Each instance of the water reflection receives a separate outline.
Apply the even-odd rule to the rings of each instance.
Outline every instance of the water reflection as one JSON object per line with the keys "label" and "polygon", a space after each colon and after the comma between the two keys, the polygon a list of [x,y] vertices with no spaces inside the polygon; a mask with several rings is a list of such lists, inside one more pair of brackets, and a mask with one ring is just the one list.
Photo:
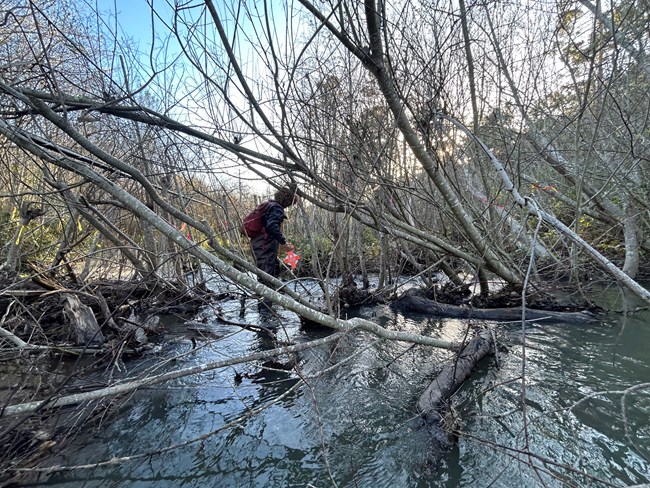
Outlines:
{"label": "water reflection", "polygon": [[[509,352],[501,352],[499,370],[489,359],[455,397],[467,434],[445,458],[440,472],[433,472],[428,464],[428,436],[413,408],[419,395],[448,353],[430,348],[377,340],[368,334],[354,333],[323,347],[213,371],[134,394],[117,419],[96,435],[81,439],[83,447],[67,453],[61,463],[80,464],[149,452],[153,455],[110,467],[59,474],[49,479],[48,486],[90,487],[121,486],[220,486],[249,487],[312,486],[373,487],[490,486],[510,487],[531,486],[599,486],[596,477],[618,485],[649,482],[650,400],[647,389],[628,394],[624,403],[622,393],[587,397],[606,390],[617,391],[648,381],[650,369],[646,344],[650,343],[650,313],[610,318],[602,326],[578,327],[567,324],[529,325],[527,337],[527,391],[526,430],[521,405],[522,348],[516,343],[521,328],[515,324],[498,325],[513,339]],[[274,348],[280,343],[309,341],[330,334],[329,330],[302,328],[294,315],[279,311],[280,326],[270,334],[243,330],[214,321],[207,324],[219,338],[181,358],[182,366]],[[467,322],[394,314],[383,306],[359,311],[390,328],[432,334],[456,341],[467,333]],[[258,324],[262,323],[255,310],[247,309],[243,319]],[[240,321],[238,301],[223,312]],[[518,453],[527,443],[534,456],[529,458]],[[178,350],[186,351],[187,344],[177,343]],[[573,471],[588,471],[590,478]]]}

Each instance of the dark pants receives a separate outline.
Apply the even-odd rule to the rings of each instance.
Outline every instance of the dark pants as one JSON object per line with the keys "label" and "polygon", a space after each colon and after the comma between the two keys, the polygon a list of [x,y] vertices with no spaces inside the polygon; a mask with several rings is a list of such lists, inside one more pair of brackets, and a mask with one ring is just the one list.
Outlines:
{"label": "dark pants", "polygon": [[[262,234],[250,240],[252,250],[255,260],[256,266],[261,270],[277,278],[280,273],[280,264],[277,257],[279,245],[277,240],[270,238],[267,234]],[[272,302],[265,299],[263,304],[271,306]]]}

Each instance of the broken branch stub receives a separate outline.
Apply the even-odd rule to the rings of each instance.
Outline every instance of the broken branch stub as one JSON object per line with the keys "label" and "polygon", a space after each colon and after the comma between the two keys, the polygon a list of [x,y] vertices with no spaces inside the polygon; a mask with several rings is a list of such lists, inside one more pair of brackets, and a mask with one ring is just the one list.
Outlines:
{"label": "broken branch stub", "polygon": [[64,307],[63,311],[67,321],[67,325],[74,340],[76,345],[101,345],[105,339],[95,316],[91,308],[81,303],[78,297],[74,295],[66,295],[64,299]]}

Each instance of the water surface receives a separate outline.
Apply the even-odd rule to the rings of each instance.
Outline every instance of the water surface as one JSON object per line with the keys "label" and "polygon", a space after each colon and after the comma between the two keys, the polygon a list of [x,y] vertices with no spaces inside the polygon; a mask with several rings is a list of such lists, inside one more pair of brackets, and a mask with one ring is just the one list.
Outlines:
{"label": "water surface", "polygon": [[[461,434],[456,447],[446,454],[437,469],[431,463],[429,437],[414,409],[418,398],[449,353],[431,348],[381,340],[364,333],[352,333],[335,343],[269,361],[255,361],[173,381],[135,393],[114,416],[91,435],[85,432],[57,463],[79,465],[129,457],[114,465],[55,474],[41,484],[63,487],[154,486],[313,487],[556,486],[628,486],[650,482],[650,387],[641,385],[650,383],[650,312],[641,311],[629,316],[610,314],[599,324],[590,326],[553,323],[527,325],[524,349],[521,324],[488,323],[508,349],[485,361],[454,398]],[[191,325],[210,330],[210,338],[193,343],[181,336],[138,362],[126,365],[133,376],[155,366],[159,372],[270,349],[275,344],[264,335],[220,323],[208,307]],[[424,316],[396,314],[386,306],[362,309],[359,313],[388,327],[457,340],[467,332],[468,321],[436,319]],[[329,331],[302,329],[294,314],[281,310],[279,339],[296,344],[328,335]],[[219,303],[228,319],[264,324],[251,302],[241,318],[238,301]],[[621,309],[620,297],[613,291],[599,298]],[[522,361],[525,353],[525,409],[522,397]]]}

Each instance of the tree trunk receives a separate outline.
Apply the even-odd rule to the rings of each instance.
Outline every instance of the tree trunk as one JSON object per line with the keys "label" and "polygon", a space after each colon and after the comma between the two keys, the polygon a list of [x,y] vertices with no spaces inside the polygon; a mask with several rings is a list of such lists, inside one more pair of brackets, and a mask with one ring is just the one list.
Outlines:
{"label": "tree trunk", "polygon": [[625,259],[622,271],[631,278],[635,278],[638,272],[639,266],[639,242],[640,240],[638,222],[638,212],[634,204],[628,198],[625,205],[626,218],[624,220],[623,224],[625,247]]}
{"label": "tree trunk", "polygon": [[356,236],[356,247],[360,271],[361,271],[362,282],[362,286],[364,290],[368,289],[370,285],[369,281],[368,274],[364,252],[364,227],[357,223],[354,227]]}
{"label": "tree trunk", "polygon": [[378,288],[382,288],[386,285],[387,277],[388,257],[387,242],[384,234],[380,232],[379,237],[379,269],[378,284]]}
{"label": "tree trunk", "polygon": [[497,250],[491,248],[478,228],[474,225],[473,220],[466,210],[444,175],[439,169],[439,162],[435,161],[419,139],[407,116],[407,111],[397,91],[385,58],[382,40],[383,36],[380,30],[381,16],[374,0],[364,0],[367,26],[370,42],[370,55],[365,56],[365,66],[374,76],[387,104],[395,118],[396,124],[423,169],[439,191],[455,218],[458,226],[462,229],[469,240],[485,261],[486,266],[493,272],[515,287],[520,287],[523,282],[523,278],[520,274],[506,266],[497,254]]}
{"label": "tree trunk", "polygon": [[95,235],[93,237],[88,251],[86,256],[83,270],[78,279],[83,283],[87,280],[91,273],[92,264],[95,258],[95,252],[103,236],[99,231],[95,231]]}

